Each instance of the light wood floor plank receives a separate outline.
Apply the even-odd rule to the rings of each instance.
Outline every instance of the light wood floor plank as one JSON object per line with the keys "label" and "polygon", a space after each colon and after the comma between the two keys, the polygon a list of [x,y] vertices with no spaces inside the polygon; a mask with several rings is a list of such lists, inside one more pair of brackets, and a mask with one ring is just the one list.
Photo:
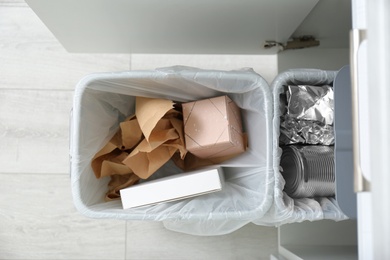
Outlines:
{"label": "light wood floor plank", "polygon": [[26,7],[27,5],[27,3],[25,1],[21,0],[0,0],[0,7],[10,6],[19,7]]}
{"label": "light wood floor plank", "polygon": [[127,252],[126,259],[193,259],[212,260],[219,259],[223,260],[236,259],[269,259],[270,255],[277,252],[277,229],[272,227],[262,227],[251,224],[245,226],[239,230],[230,234],[221,236],[204,237],[188,235],[170,231],[165,229],[161,223],[155,222],[127,222]]}
{"label": "light wood floor plank", "polygon": [[85,75],[98,72],[125,71],[129,69],[129,57],[126,55],[108,55],[101,54],[97,55],[85,54],[69,54],[64,51],[18,51],[11,49],[0,49],[0,88],[33,89],[66,89],[73,90],[77,84]]}
{"label": "light wood floor plank", "polygon": [[101,259],[124,259],[125,253],[125,234],[126,230],[124,221],[90,219],[80,215],[74,208],[71,197],[69,176],[63,175],[35,174],[0,174],[0,259]]}
{"label": "light wood floor plank", "polygon": [[73,100],[73,91],[29,90],[8,90],[0,89],[0,172],[7,173],[48,173],[52,174],[61,173],[69,173],[69,118]]}
{"label": "light wood floor plank", "polygon": [[78,81],[84,76],[91,73],[99,72],[128,70],[130,54],[71,54],[66,51],[46,27],[29,7],[0,6],[0,88],[45,89],[74,89]]}

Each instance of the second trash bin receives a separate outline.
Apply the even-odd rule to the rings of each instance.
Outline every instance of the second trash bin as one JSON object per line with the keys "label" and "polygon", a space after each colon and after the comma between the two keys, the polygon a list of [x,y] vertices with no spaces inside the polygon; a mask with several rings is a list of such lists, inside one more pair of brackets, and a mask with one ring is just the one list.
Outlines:
{"label": "second trash bin", "polygon": [[337,71],[328,71],[312,69],[294,69],[288,70],[278,75],[273,82],[271,86],[273,94],[274,105],[273,126],[273,168],[275,176],[275,185],[273,189],[274,193],[274,201],[268,213],[262,218],[255,220],[254,223],[260,225],[274,225],[278,226],[287,223],[301,222],[307,220],[312,221],[326,219],[335,220],[337,221],[347,219],[347,217],[341,210],[334,196],[328,197],[292,198],[283,190],[286,183],[281,173],[280,164],[282,154],[282,150],[279,146],[280,126],[280,118],[281,114],[280,103],[280,96],[284,90],[284,87],[288,85],[310,85],[315,86],[332,85],[337,74]]}

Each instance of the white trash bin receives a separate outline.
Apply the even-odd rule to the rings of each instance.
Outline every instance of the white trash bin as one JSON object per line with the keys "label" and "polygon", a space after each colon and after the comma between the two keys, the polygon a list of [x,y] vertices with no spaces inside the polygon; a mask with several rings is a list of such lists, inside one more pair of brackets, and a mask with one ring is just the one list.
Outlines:
{"label": "white trash bin", "polygon": [[279,146],[280,126],[280,118],[281,114],[280,107],[280,95],[284,90],[284,86],[289,85],[310,85],[315,86],[328,85],[332,85],[338,71],[327,71],[312,69],[292,69],[284,72],[278,75],[272,83],[271,87],[273,94],[274,105],[273,124],[273,170],[275,175],[274,198],[273,204],[270,209],[264,217],[254,221],[255,224],[262,225],[269,225],[278,226],[287,223],[301,222],[306,220],[311,221],[326,219],[338,221],[347,219],[347,217],[341,210],[335,198],[331,197],[305,198],[291,198],[283,191],[285,183],[279,167],[282,154],[282,150]]}
{"label": "white trash bin", "polygon": [[[269,210],[273,202],[275,182],[272,166],[272,136],[273,102],[270,88],[264,79],[252,70],[222,71],[203,70],[185,67],[171,67],[149,71],[132,71],[113,73],[98,73],[87,76],[78,83],[75,92],[71,131],[71,178],[72,192],[75,206],[83,215],[93,218],[102,218],[132,220],[164,221],[167,228],[185,233],[201,235],[216,235],[229,233],[254,220],[262,218]],[[221,164],[225,173],[225,185],[223,191],[180,201],[123,210],[120,201],[105,202],[104,199],[109,178],[96,179],[91,167],[91,160],[95,154],[116,132],[119,124],[125,117],[134,113],[135,96],[139,96],[169,99],[180,102],[185,102],[217,96],[228,95],[242,110],[243,125],[249,139],[249,147],[245,153]],[[172,163],[167,163],[156,174],[160,176],[169,175],[181,171]]]}

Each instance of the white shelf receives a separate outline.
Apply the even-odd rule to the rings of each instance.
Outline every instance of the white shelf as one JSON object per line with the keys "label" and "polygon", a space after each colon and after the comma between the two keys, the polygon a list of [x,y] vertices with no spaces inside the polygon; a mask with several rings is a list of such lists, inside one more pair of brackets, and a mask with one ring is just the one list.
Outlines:
{"label": "white shelf", "polygon": [[312,222],[307,221],[300,223],[289,224],[279,227],[279,253],[282,258],[294,260],[301,259],[358,259],[357,234],[357,222],[354,220],[349,220],[338,222],[324,220]]}
{"label": "white shelf", "polygon": [[328,259],[336,260],[340,259],[341,260],[350,260],[348,259],[354,260],[358,258],[357,251],[357,245],[353,246],[346,246],[348,245],[340,246],[318,246],[296,245],[292,245],[279,248],[279,253],[288,259],[296,259],[325,260],[330,260]]}

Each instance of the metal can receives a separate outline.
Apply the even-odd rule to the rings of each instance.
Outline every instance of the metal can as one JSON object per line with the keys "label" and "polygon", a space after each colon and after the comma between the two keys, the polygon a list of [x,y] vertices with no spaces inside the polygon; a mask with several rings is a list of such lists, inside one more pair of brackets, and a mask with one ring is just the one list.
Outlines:
{"label": "metal can", "polygon": [[335,196],[335,173],[334,150],[334,146],[310,145],[305,146],[293,145],[283,147],[283,152],[280,165],[282,174],[285,180],[285,185],[284,190],[290,197],[297,198],[324,197]]}

